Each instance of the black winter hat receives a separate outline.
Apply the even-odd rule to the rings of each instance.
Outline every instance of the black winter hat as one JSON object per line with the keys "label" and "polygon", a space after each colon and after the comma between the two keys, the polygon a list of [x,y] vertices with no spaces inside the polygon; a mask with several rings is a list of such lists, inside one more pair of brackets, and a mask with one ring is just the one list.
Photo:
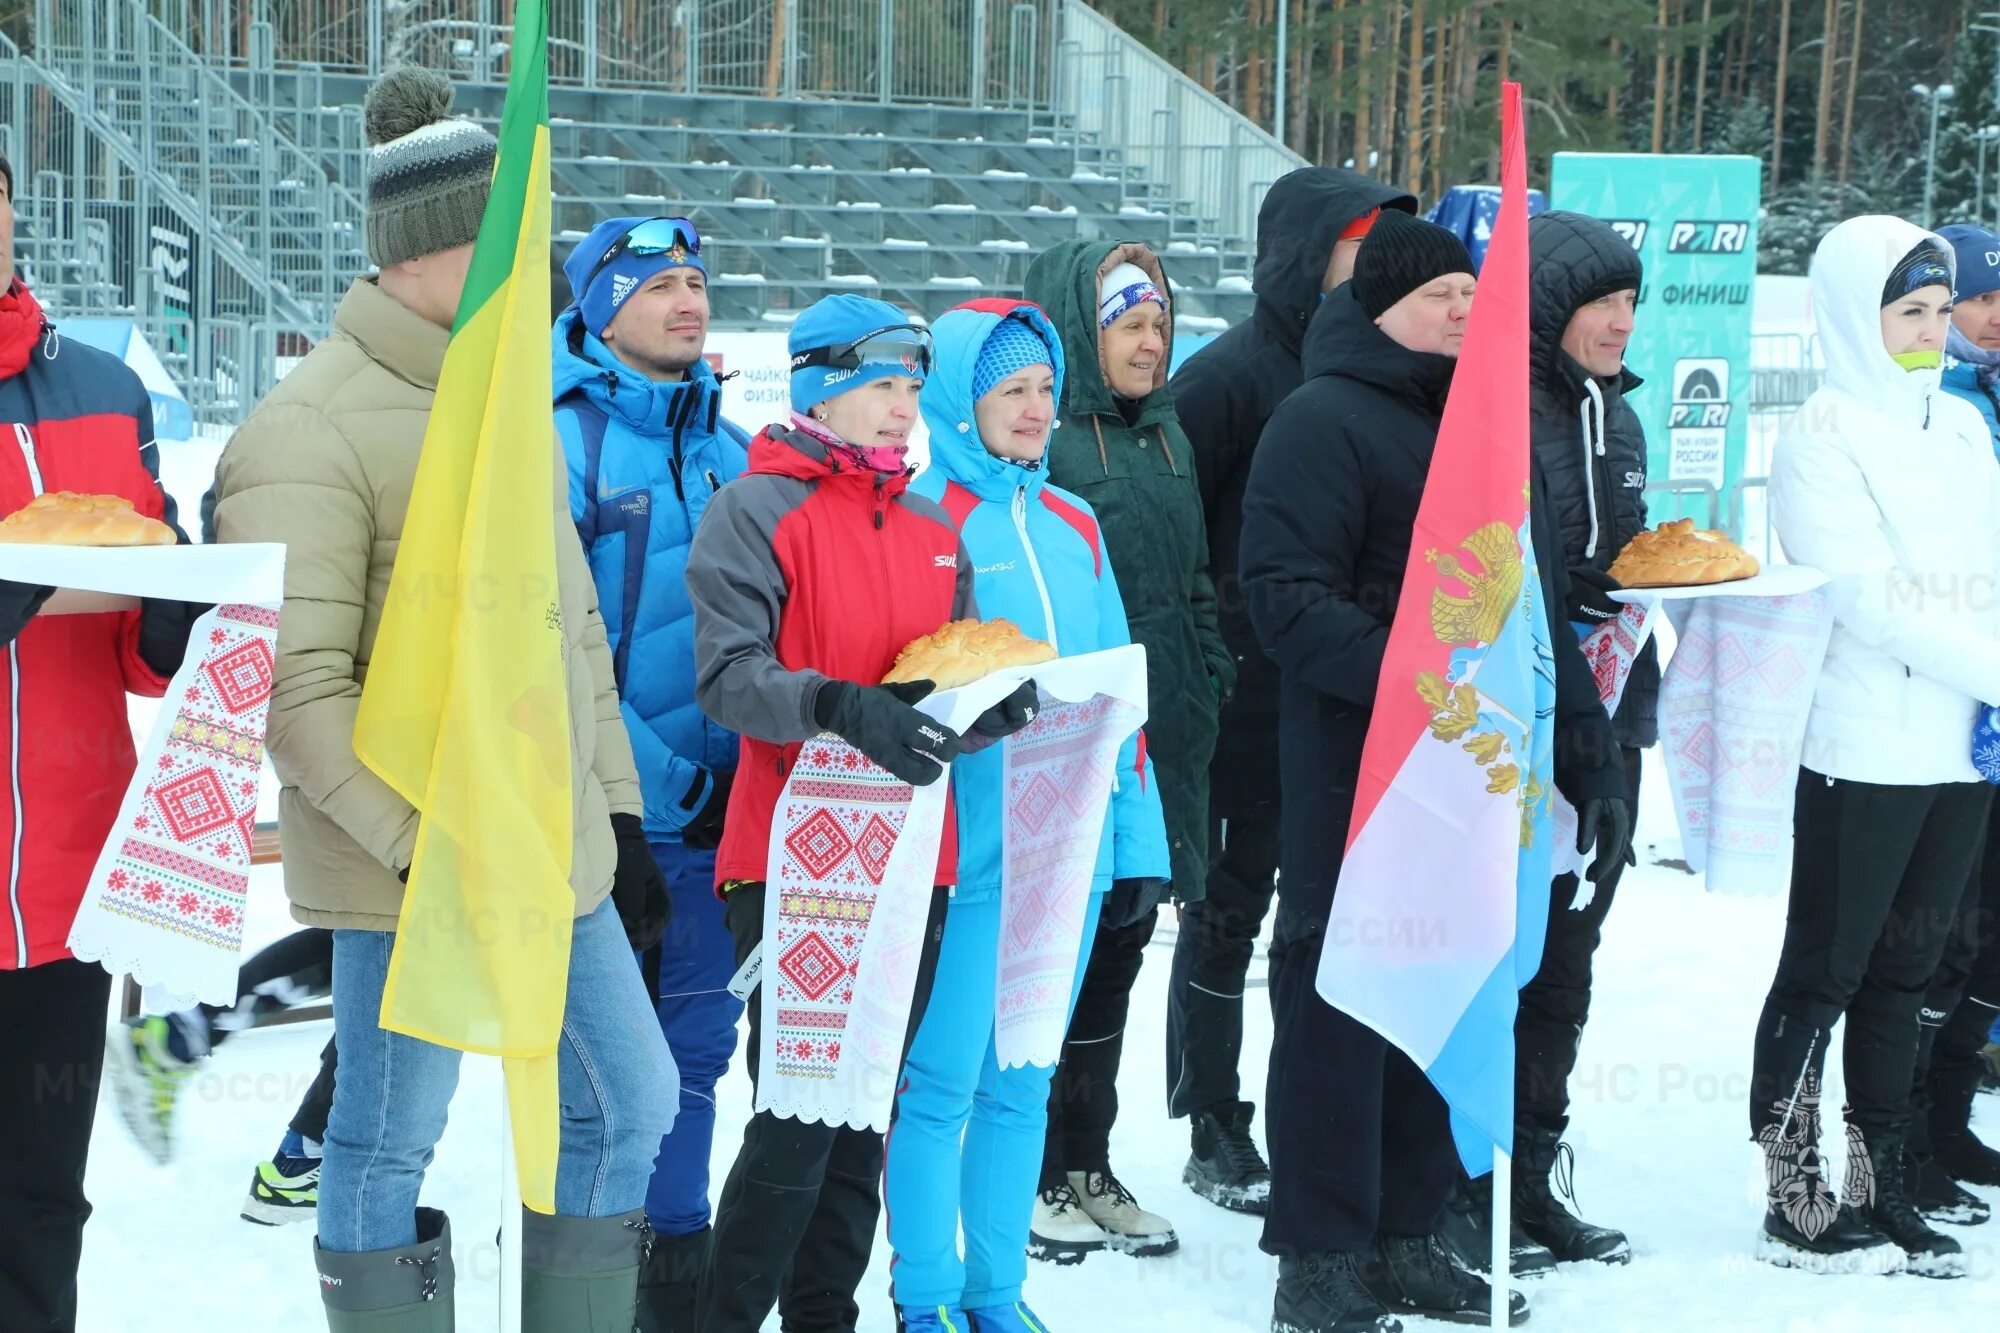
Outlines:
{"label": "black winter hat", "polygon": [[1356,296],[1369,319],[1375,319],[1413,291],[1446,274],[1475,272],[1471,256],[1463,241],[1450,230],[1398,210],[1385,207],[1359,248],[1351,280]]}

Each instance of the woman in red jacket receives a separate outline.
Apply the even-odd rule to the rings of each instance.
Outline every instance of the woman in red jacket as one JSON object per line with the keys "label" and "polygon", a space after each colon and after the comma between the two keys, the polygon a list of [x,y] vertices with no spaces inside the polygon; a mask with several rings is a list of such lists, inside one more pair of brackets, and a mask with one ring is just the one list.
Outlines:
{"label": "woman in red jacket", "polygon": [[[953,524],[937,504],[909,492],[907,448],[931,354],[929,335],[893,305],[839,294],[802,311],[791,332],[793,414],[788,424],[768,426],[750,445],[748,470],[711,499],[690,551],[685,577],[695,613],[697,698],[708,716],[741,735],[741,752],[716,865],[739,965],[761,944],[771,823],[787,773],[804,740],[831,730],[898,778],[919,786],[937,781],[961,748],[961,737],[912,706],[930,686],[877,686],[904,645],[952,620],[975,617],[972,566]],[[787,1328],[851,1328],[880,1209],[881,1134],[757,1113],[745,1130],[744,1145],[717,1204],[711,1272],[700,1325],[705,1333],[755,1333],[776,1302]],[[913,1032],[926,1004],[956,860],[955,819],[948,805],[910,1023]],[[1015,699],[974,724],[983,737],[1003,735],[1027,721]],[[761,1005],[752,1001],[747,1049],[752,1080],[758,1076]]]}
{"label": "woman in red jacket", "polygon": [[[7,775],[0,797],[0,873],[5,875],[6,908],[0,914],[0,1070],[0,1280],[0,1322],[10,1329],[74,1329],[82,1227],[90,1212],[82,1184],[105,1046],[110,976],[101,966],[72,959],[64,942],[137,764],[126,695],[161,696],[181,660],[197,607],[149,599],[137,610],[66,615],[41,614],[53,589],[0,580],[0,698],[0,753]],[[0,514],[13,513],[38,494],[62,490],[122,496],[147,516],[175,523],[174,505],[159,485],[149,396],[134,373],[114,357],[60,336],[25,285],[14,279],[0,299]],[[11,273],[12,176],[0,158],[0,258]]]}

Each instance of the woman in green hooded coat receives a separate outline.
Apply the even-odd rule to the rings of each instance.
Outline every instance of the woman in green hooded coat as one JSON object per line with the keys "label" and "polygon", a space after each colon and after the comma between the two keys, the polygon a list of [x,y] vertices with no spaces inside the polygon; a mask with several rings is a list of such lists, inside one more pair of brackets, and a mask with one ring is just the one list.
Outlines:
{"label": "woman in green hooded coat", "polygon": [[1168,1221],[1139,1207],[1109,1167],[1108,1142],[1117,1107],[1115,1084],[1127,1009],[1163,888],[1183,904],[1203,897],[1207,867],[1207,771],[1216,740],[1219,704],[1234,683],[1234,663],[1221,639],[1193,455],[1166,386],[1173,340],[1169,289],[1160,262],[1144,244],[1099,241],[1064,243],[1040,254],[1029,268],[1024,294],[1046,311],[1062,338],[1069,373],[1047,457],[1051,481],[1090,502],[1122,587],[1132,640],[1147,649],[1150,705],[1144,740],[1160,786],[1172,863],[1171,885],[1122,883],[1107,896],[1052,1093],[1042,1184],[1031,1235],[1030,1254],[1066,1263],[1103,1247],[1141,1255],[1170,1253],[1179,1243]]}

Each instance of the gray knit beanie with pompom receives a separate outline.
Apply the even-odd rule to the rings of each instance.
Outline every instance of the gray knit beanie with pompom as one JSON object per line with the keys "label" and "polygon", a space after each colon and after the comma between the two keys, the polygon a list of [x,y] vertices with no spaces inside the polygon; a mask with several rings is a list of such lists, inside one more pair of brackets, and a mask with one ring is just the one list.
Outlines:
{"label": "gray knit beanie with pompom", "polygon": [[380,268],[475,241],[489,194],[497,149],[493,135],[470,120],[449,116],[453,88],[442,73],[406,64],[389,71],[368,92],[364,106],[364,129],[371,148],[365,172],[366,237],[369,257]]}

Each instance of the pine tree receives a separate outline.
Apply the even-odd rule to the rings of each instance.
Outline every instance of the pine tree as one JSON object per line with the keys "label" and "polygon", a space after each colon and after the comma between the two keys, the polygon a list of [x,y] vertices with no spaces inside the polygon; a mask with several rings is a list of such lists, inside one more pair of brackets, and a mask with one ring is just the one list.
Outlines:
{"label": "pine tree", "polygon": [[[2000,125],[2000,107],[1995,104],[1995,34],[1967,30],[1956,44],[1950,80],[1954,93],[1942,106],[1935,181],[1935,223],[1976,221],[1981,201],[1988,219],[1994,210],[1994,172],[2000,161],[2000,142],[1988,142],[1982,154],[1978,136],[1983,128]],[[1986,176],[1982,183],[1977,174],[1983,156]],[[1928,135],[1928,103],[1924,103],[1924,132]]]}

